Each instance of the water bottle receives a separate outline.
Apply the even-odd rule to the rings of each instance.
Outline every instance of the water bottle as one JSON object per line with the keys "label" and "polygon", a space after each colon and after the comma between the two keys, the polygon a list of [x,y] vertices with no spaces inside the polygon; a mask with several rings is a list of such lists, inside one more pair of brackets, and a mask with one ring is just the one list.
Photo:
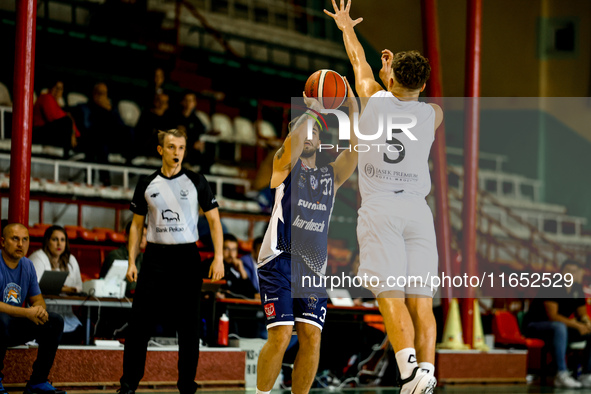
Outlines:
{"label": "water bottle", "polygon": [[219,321],[218,330],[218,344],[224,346],[228,346],[229,323],[229,319],[225,313],[220,317]]}

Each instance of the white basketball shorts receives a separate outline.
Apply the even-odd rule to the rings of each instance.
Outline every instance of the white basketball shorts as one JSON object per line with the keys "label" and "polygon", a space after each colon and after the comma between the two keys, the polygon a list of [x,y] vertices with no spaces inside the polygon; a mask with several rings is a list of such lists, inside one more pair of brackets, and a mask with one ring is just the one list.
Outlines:
{"label": "white basketball shorts", "polygon": [[401,291],[408,295],[428,296],[432,298],[437,289],[432,287],[432,277],[438,275],[438,257],[433,215],[425,199],[406,196],[394,196],[383,201],[370,200],[360,208],[357,229],[357,234],[360,247],[360,264],[358,276],[365,278],[378,277],[372,280],[372,286],[365,286],[377,296],[384,291]]}

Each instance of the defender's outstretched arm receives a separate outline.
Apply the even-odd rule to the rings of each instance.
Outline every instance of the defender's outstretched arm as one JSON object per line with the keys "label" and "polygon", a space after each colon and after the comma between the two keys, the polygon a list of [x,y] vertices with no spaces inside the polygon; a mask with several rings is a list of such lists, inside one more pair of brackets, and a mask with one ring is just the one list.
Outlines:
{"label": "defender's outstretched arm", "polygon": [[363,20],[363,18],[352,20],[349,13],[351,5],[351,0],[348,1],[346,7],[343,0],[340,1],[340,7],[337,7],[335,0],[332,0],[334,10],[334,14],[324,9],[326,14],[334,19],[337,26],[343,33],[343,37],[345,48],[354,70],[356,90],[359,96],[366,98],[370,97],[378,91],[383,90],[379,83],[375,81],[371,68],[367,62],[363,48],[358,39],[353,28]]}

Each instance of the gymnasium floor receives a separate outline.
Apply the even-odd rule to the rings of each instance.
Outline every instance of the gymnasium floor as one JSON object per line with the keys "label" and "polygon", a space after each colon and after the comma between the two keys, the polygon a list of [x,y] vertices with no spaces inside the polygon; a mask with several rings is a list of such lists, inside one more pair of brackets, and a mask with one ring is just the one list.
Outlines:
{"label": "gymnasium floor", "polygon": [[[476,393],[480,394],[485,393],[503,393],[507,394],[544,393],[576,394],[587,393],[591,394],[591,389],[556,389],[549,387],[518,385],[499,386],[485,385],[471,386],[465,385],[457,386],[449,385],[444,388],[438,388],[435,393],[444,394],[457,394]],[[309,392],[312,394],[336,393],[349,394],[395,394],[399,393],[399,389],[389,388],[358,388],[354,389],[331,390],[329,389],[314,389]],[[215,390],[211,389],[197,391],[198,394],[254,394],[255,390],[250,390],[238,389],[234,390],[230,389],[219,389]],[[105,390],[87,391],[69,390],[67,394],[76,394],[80,393],[89,394],[101,394],[114,393],[114,391]],[[174,394],[179,393],[174,391],[148,390],[138,390],[138,393],[147,393]],[[271,394],[290,394],[290,390],[273,390]]]}

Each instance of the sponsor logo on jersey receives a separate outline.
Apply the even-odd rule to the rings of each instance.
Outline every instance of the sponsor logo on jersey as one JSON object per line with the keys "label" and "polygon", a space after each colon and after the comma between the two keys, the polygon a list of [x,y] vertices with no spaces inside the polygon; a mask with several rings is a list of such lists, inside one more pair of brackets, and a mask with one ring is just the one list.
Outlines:
{"label": "sponsor logo on jersey", "polygon": [[371,178],[372,177],[375,175],[375,169],[373,165],[369,163],[365,165],[365,172],[367,176]]}
{"label": "sponsor logo on jersey", "polygon": [[179,213],[173,211],[169,209],[162,211],[161,215],[163,220],[166,220],[167,222],[174,221],[180,221],[180,218]]}
{"label": "sponsor logo on jersey", "polygon": [[266,293],[265,292],[264,299],[264,303],[266,303],[270,301],[278,301],[279,299],[278,297],[270,298],[268,298]]}
{"label": "sponsor logo on jersey", "polygon": [[286,317],[293,316],[293,314],[283,314],[282,313],[281,318]]}
{"label": "sponsor logo on jersey", "polygon": [[[392,180],[398,182],[413,183],[419,181],[419,174],[415,173],[408,172],[394,171],[393,170],[377,168],[368,163],[366,166],[366,174],[370,177],[375,177],[382,180]],[[368,173],[368,166],[371,166],[371,169]]]}
{"label": "sponsor logo on jersey", "polygon": [[156,198],[160,193],[157,192],[152,194],[149,196],[152,198]]}
{"label": "sponsor logo on jersey", "polygon": [[[309,309],[316,309],[317,304],[319,299],[318,298],[315,294],[310,294],[312,295],[308,296],[307,305]],[[316,317],[315,315],[314,317]]]}
{"label": "sponsor logo on jersey", "polygon": [[217,203],[217,202],[216,198],[214,198],[211,200],[211,204],[213,204]]}
{"label": "sponsor logo on jersey", "polygon": [[316,320],[318,317],[318,316],[312,313],[302,313],[302,316],[306,316],[315,318]]}
{"label": "sponsor logo on jersey", "polygon": [[21,287],[17,284],[13,283],[9,283],[4,289],[3,300],[4,303],[21,305],[23,302],[21,298]]}
{"label": "sponsor logo on jersey", "polygon": [[189,194],[189,190],[180,190],[180,195],[183,197],[187,197]]}
{"label": "sponsor logo on jersey", "polygon": [[276,315],[274,305],[274,303],[270,303],[265,305],[264,308],[265,313],[268,319],[273,317]]}
{"label": "sponsor logo on jersey", "polygon": [[310,184],[313,190],[316,190],[318,187],[319,182],[318,181],[314,175],[310,175]]}
{"label": "sponsor logo on jersey", "polygon": [[304,188],[306,184],[306,178],[305,174],[300,173],[300,179],[299,177],[298,184],[299,188]]}
{"label": "sponsor logo on jersey", "polygon": [[298,205],[299,206],[312,210],[317,210],[324,211],[328,210],[326,204],[323,204],[318,202],[314,203],[300,199],[299,198]]}
{"label": "sponsor logo on jersey", "polygon": [[298,215],[292,224],[294,226],[305,230],[319,232],[323,232],[325,225],[325,221],[319,222],[314,222],[313,218],[308,221],[301,219],[299,215]]}
{"label": "sponsor logo on jersey", "polygon": [[159,226],[157,227],[156,228],[156,233],[168,233],[181,232],[185,231],[185,227],[181,226],[171,226],[167,227],[163,226]]}
{"label": "sponsor logo on jersey", "polygon": [[321,167],[320,170],[322,173],[327,173],[328,171],[328,167]]}

